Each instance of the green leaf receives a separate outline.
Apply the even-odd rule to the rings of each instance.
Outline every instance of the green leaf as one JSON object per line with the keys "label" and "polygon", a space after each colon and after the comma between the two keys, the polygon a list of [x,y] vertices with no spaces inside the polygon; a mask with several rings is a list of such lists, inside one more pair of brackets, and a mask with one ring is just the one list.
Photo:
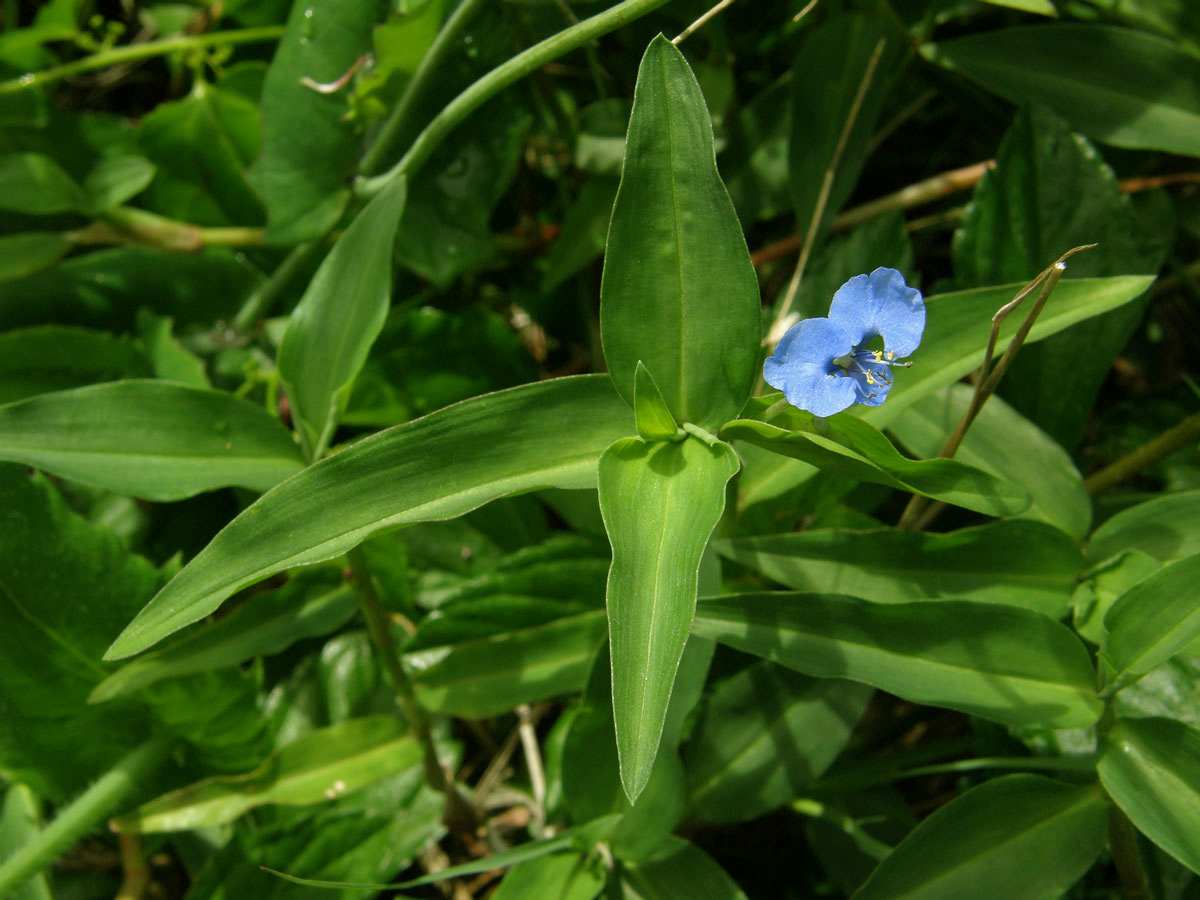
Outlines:
{"label": "green leaf", "polygon": [[639,361],[636,368],[633,404],[639,435],[647,441],[673,439],[683,434],[673,418],[659,389],[648,369]]}
{"label": "green leaf", "polygon": [[1103,787],[1135,826],[1159,846],[1194,872],[1200,873],[1200,731],[1169,719],[1152,718],[1120,721],[1108,732],[1102,744],[1098,770]]}
{"label": "green leaf", "polygon": [[711,446],[689,436],[684,441],[648,444],[634,437],[613,443],[600,460],[598,477],[601,509],[613,551],[607,596],[612,662],[613,701],[621,780],[632,803],[648,782],[662,734],[672,687],[694,612],[700,559],[725,505],[725,486],[740,467],[735,453],[724,443]]}
{"label": "green leaf", "polygon": [[88,699],[88,703],[99,703],[140,690],[159,681],[236,666],[257,656],[278,653],[299,640],[330,633],[346,623],[357,609],[359,590],[349,585],[331,584],[329,573],[314,573],[299,578],[278,591],[258,597],[230,614],[194,632],[178,642],[123,666],[96,685]]}
{"label": "green leaf", "polygon": [[584,488],[595,484],[597,462],[605,447],[630,430],[629,415],[605,376],[584,376],[537,383],[466,401],[418,420],[375,434],[307,469],[269,493],[235,519],[163,589],[115,641],[109,651],[110,659],[132,655],[215,610],[225,598],[244,586],[291,567],[323,561],[339,555],[377,531],[407,523],[452,518],[501,496],[538,487]]}
{"label": "green leaf", "polygon": [[75,246],[65,234],[50,232],[30,232],[26,233],[0,236],[0,281],[19,279],[52,266],[68,253]]}
{"label": "green leaf", "polygon": [[168,317],[158,316],[148,310],[141,309],[137,317],[137,327],[141,341],[146,350],[156,377],[204,389],[211,387],[203,361],[185,348],[172,334],[173,320]]}
{"label": "green leaf", "polygon": [[713,548],[722,555],[759,572],[793,590],[821,593],[841,593],[881,603],[939,599],[960,599],[1022,607],[1059,619],[1064,615],[1084,562],[1077,544],[1061,531],[1034,521],[1011,520],[940,534],[893,529],[862,531],[815,529],[797,533],[716,541]]}
{"label": "green leaf", "polygon": [[37,395],[116,379],[146,377],[153,373],[145,355],[132,340],[96,331],[67,327],[45,326],[0,333],[0,402],[5,404]]}
{"label": "green leaf", "polygon": [[1120,512],[1109,519],[1093,533],[1087,549],[1089,561],[1097,563],[1126,550],[1138,550],[1164,562],[1200,553],[1200,490],[1190,490],[1157,496]]}
{"label": "green leaf", "polygon": [[[92,207],[99,210],[110,209],[121,205],[136,196],[149,185],[156,172],[156,166],[147,158],[130,155],[120,155],[101,159],[86,176],[85,185]],[[142,128],[146,127],[144,118]]]}
{"label": "green leaf", "polygon": [[381,331],[391,300],[392,245],[406,196],[405,179],[395,179],[354,220],[321,265],[289,319],[279,350],[278,365],[291,402],[304,450],[310,458],[319,458],[327,447],[347,402],[350,385],[365,361],[372,344]]}
{"label": "green leaf", "polygon": [[[418,702],[428,710],[458,717],[481,718],[505,714],[523,703],[531,703],[580,690],[608,627],[603,611],[598,610],[526,626],[515,625],[505,632],[474,639],[425,647],[405,653],[404,662],[411,672]],[[479,614],[478,601],[451,608],[439,622],[457,615],[468,617]]]}
{"label": "green leaf", "polygon": [[720,865],[701,849],[678,837],[668,836],[650,857],[620,868],[619,875],[624,897],[634,896],[643,900],[674,900],[684,897],[694,900],[746,900],[746,896]]}
{"label": "green leaf", "polygon": [[86,706],[86,696],[111,669],[100,662],[106,633],[120,625],[158,586],[159,574],[145,559],[128,553],[110,531],[92,526],[71,512],[43,477],[31,477],[21,465],[0,464],[0,617],[5,622],[0,637],[0,770],[7,780],[24,782],[55,803],[77,793],[148,737],[148,717],[129,704],[118,704],[103,711]]}
{"label": "green leaf", "polygon": [[36,215],[50,214],[85,210],[89,203],[86,191],[50,157],[40,153],[13,153],[0,157],[0,209]]}
{"label": "green leaf", "polygon": [[1091,786],[1071,786],[1036,775],[1010,775],[992,780],[961,795],[926,819],[880,865],[855,896],[856,900],[953,900],[966,897],[981,900],[1027,900],[1058,895],[1082,877],[1104,848],[1107,816],[1103,794]]}
{"label": "green leaf", "polygon": [[833,679],[814,680],[764,660],[753,664],[717,687],[709,700],[697,732],[687,749],[687,770],[691,808],[709,822],[740,822],[759,817],[793,800],[830,766],[849,739],[851,732],[865,710],[873,691],[865,685]]}
{"label": "green leaf", "polygon": [[[861,417],[879,428],[885,427],[909,406],[928,394],[952,384],[978,368],[982,362],[993,315],[1001,307],[1008,303],[1024,285],[1012,284],[944,294],[926,298],[927,323],[921,348],[915,355],[913,367],[894,371],[895,382],[885,404],[863,412]],[[1109,278],[1061,280],[1026,340],[1026,345],[1056,333],[1076,323],[1116,308],[1141,295],[1153,281],[1152,276],[1122,276]],[[1006,349],[1022,317],[1018,314],[1009,316],[1001,328],[996,347],[997,355]]]}
{"label": "green leaf", "polygon": [[1200,552],[1166,565],[1140,581],[1123,594],[1106,614],[1104,622],[1108,637],[1102,647],[1103,656],[1114,670],[1108,691],[1114,691],[1156,668],[1182,649],[1200,633],[1200,601],[1195,587],[1200,578]]}
{"label": "green leaf", "polygon": [[261,83],[261,68],[245,65],[232,67],[215,86],[197,77],[190,92],[183,98],[158,105],[140,121],[137,137],[138,148],[157,169],[142,201],[151,209],[172,218],[207,226],[260,224],[264,218],[263,206],[248,185],[246,170],[259,154],[260,134],[259,90]]}
{"label": "green leaf", "polygon": [[268,210],[268,239],[274,243],[294,243],[319,237],[334,226],[349,196],[345,176],[354,168],[359,142],[353,123],[347,121],[349,89],[324,92],[313,87],[337,82],[371,49],[372,29],[384,12],[380,0],[315,0],[292,6],[286,28],[266,77],[262,98],[263,131],[262,152],[250,173],[251,181]]}
{"label": "green leaf", "polygon": [[[1090,526],[1092,516],[1091,499],[1083,485],[1081,476],[1072,459],[1056,441],[998,397],[992,396],[977,416],[955,456],[960,461],[977,467],[1009,482],[1021,485],[1031,496],[1031,506],[1019,516],[1050,523],[1078,540],[1084,539]],[[958,384],[921,399],[889,425],[890,432],[919,459],[936,456],[965,413],[973,391],[970,386]]]}
{"label": "green leaf", "polygon": [[1200,728],[1200,655],[1190,650],[1179,654],[1138,681],[1117,693],[1113,698],[1114,710],[1120,719],[1133,718],[1158,717],[1173,719],[1195,728]]}
{"label": "green leaf", "polygon": [[1041,614],[1014,607],[958,601],[883,604],[834,595],[767,593],[737,595],[705,600],[698,606],[692,632],[777,662],[814,677],[841,678],[864,682],[914,702],[946,707],[1012,725],[1057,728],[1086,727],[1097,720],[1102,709],[1094,691],[1095,673],[1083,644],[1068,628]]}
{"label": "green leaf", "polygon": [[994,5],[1020,10],[1026,12],[1054,17],[1058,15],[1056,8],[1050,0],[986,0]]}
{"label": "green leaf", "polygon": [[619,182],[617,177],[597,175],[589,179],[566,211],[561,230],[551,245],[547,255],[545,272],[542,283],[542,292],[548,295],[559,285],[580,271],[603,254],[609,222]]}
{"label": "green leaf", "polygon": [[[809,31],[796,58],[792,76],[791,137],[789,147],[789,175],[798,227],[807,233],[817,214],[822,193],[827,192],[816,226],[818,238],[852,193],[869,153],[875,123],[887,96],[890,77],[902,42],[902,35],[891,32],[884,19],[862,13],[837,16]],[[825,184],[829,172],[833,177],[828,189]]]}
{"label": "green leaf", "polygon": [[1117,146],[1161,150],[1195,156],[1200,154],[1200,96],[1194,86],[1200,82],[1200,60],[1164,38],[1124,28],[1094,24],[1041,24],[990,31],[922,47],[922,52],[933,61],[967,75],[1001,96],[1018,103],[1036,99],[1049,105],[1086,135]]}
{"label": "green leaf", "polygon": [[[1070,247],[1099,242],[1099,249],[1072,258],[1065,276],[1111,276],[1154,272],[1160,267],[1167,245],[1140,223],[1129,196],[1120,192],[1116,177],[1094,148],[1048,107],[1037,104],[1020,112],[997,152],[996,167],[984,173],[953,244],[954,270],[964,288],[1033,278]],[[1123,348],[1141,316],[1140,304],[1133,304],[1067,330],[1023,351],[1005,377],[1002,391],[1015,407],[1067,447],[1077,444],[1114,356]]]}
{"label": "green leaf", "polygon": [[949,459],[912,460],[900,454],[885,436],[864,420],[848,414],[840,414],[817,422],[812,414],[790,407],[772,415],[774,424],[753,420],[771,408],[781,395],[753,399],[744,412],[749,418],[731,422],[722,429],[723,437],[747,442],[808,463],[828,473],[920,494],[991,515],[1013,515],[1029,508],[1029,496],[1023,489],[974,467]]}
{"label": "green leaf", "polygon": [[276,751],[254,771],[235,776],[210,778],[158,797],[113,820],[112,827],[123,833],[145,833],[187,830],[226,824],[259,805],[275,804],[303,806],[325,802],[356,791],[376,780],[420,764],[424,752],[395,716],[378,716],[346,721],[312,733]]}
{"label": "green leaf", "polygon": [[167,382],[134,380],[112,382],[37,396],[0,407],[0,458],[31,465],[56,475],[128,495],[159,501],[179,500],[204,491],[234,485],[262,492],[303,468],[299,453],[289,433],[259,407],[229,394]]}
{"label": "green leaf", "polygon": [[650,44],[642,60],[629,127],[622,178],[610,224],[601,291],[601,330],[605,357],[619,394],[633,405],[636,364],[641,360],[655,377],[675,421],[694,423],[713,431],[738,412],[749,395],[757,373],[760,321],[757,280],[734,209],[715,167],[711,124],[699,86],[681,53],[660,35]]}
{"label": "green leaf", "polygon": [[520,863],[510,869],[500,886],[491,896],[492,900],[527,900],[534,897],[551,898],[555,900],[592,900],[600,894],[607,882],[600,856],[586,856],[573,852],[556,853]]}

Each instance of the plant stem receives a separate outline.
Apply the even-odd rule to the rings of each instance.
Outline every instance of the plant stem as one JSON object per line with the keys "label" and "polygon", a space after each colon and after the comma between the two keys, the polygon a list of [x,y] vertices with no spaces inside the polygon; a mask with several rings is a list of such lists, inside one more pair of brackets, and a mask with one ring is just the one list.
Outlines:
{"label": "plant stem", "polygon": [[119,64],[215,45],[259,42],[278,39],[284,32],[284,26],[266,26],[255,28],[214,32],[197,35],[183,35],[103,50],[90,56],[36,73],[30,73],[0,83],[0,95],[13,93],[52,83],[80,73],[106,68]]}
{"label": "plant stem", "polygon": [[1168,430],[1102,469],[1085,478],[1084,486],[1088,493],[1094,495],[1127,479],[1178,450],[1200,441],[1200,413],[1195,413]]}
{"label": "plant stem", "polygon": [[460,831],[471,828],[474,817],[459,796],[453,779],[442,766],[439,760],[426,713],[416,699],[412,683],[400,660],[388,620],[371,576],[366,558],[359,546],[347,553],[351,570],[362,594],[360,609],[367,626],[369,634],[391,680],[397,702],[413,734],[424,751],[424,768],[427,782],[446,797],[445,821],[453,830]]}
{"label": "plant stem", "polygon": [[76,244],[136,244],[174,252],[198,252],[209,246],[252,247],[262,245],[263,229],[255,227],[204,227],[182,222],[140,209],[129,207],[119,207],[99,213],[101,219],[66,236]]}
{"label": "plant stem", "polygon": [[666,4],[670,0],[625,0],[611,8],[564,30],[536,44],[492,70],[467,88],[442,109],[417,137],[399,162],[384,174],[358,179],[355,192],[364,197],[370,197],[380,192],[391,180],[405,173],[410,177],[426,162],[444,138],[482,104],[502,90],[556,58],[630,22]]}
{"label": "plant stem", "polygon": [[417,104],[449,51],[453,48],[466,26],[478,11],[486,5],[487,0],[462,0],[439,32],[404,89],[402,95],[377,134],[372,144],[363,157],[359,166],[359,175],[368,176],[377,174],[393,151],[396,143],[409,125]]}
{"label": "plant stem", "polygon": [[323,240],[314,240],[296,245],[283,261],[260,286],[252,292],[234,318],[232,324],[237,331],[244,332],[248,330],[260,319],[267,315],[281,296],[285,293],[298,273],[307,268],[311,262],[325,247]]}
{"label": "plant stem", "polygon": [[720,0],[715,5],[702,15],[671,41],[673,45],[678,46],[692,34],[734,2],[734,0]]}
{"label": "plant stem", "polygon": [[1109,808],[1108,832],[1113,861],[1117,870],[1126,900],[1151,900],[1151,894],[1145,874],[1141,865],[1134,828],[1126,816],[1116,805]]}
{"label": "plant stem", "polygon": [[0,865],[0,897],[5,897],[52,863],[81,837],[107,818],[116,806],[134,789],[165,759],[174,743],[173,739],[160,737],[148,740],[123,758],[75,800],[60,811],[54,820],[31,841],[20,848]]}

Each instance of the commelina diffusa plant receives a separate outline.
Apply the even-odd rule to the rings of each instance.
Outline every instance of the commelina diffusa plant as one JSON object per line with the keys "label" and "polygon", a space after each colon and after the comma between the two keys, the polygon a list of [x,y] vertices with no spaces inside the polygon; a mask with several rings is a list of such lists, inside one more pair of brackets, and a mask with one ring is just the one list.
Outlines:
{"label": "commelina diffusa plant", "polygon": [[[1199,498],[1194,446],[1200,435],[1181,339],[1163,324],[1188,306],[1197,246],[1188,199],[1164,193],[1200,149],[1196,23],[1125,10],[1059,10],[1042,0],[958,8],[937,17],[853,5],[723,4],[626,0],[580,20],[595,4],[313,0],[291,6],[250,0],[187,11],[139,5],[139,28],[162,37],[121,44],[121,23],[79,19],[82,6],[54,2],[0,35],[0,223],[0,766],[0,897],[187,897],[438,896],[512,898],[854,897],[860,899],[1192,898],[1200,886]],[[968,206],[905,220],[903,210],[969,188]],[[1090,139],[1118,145],[1134,179],[1118,181]],[[941,174],[930,164],[995,150],[995,161]],[[1176,278],[1146,294],[1169,252]]]}

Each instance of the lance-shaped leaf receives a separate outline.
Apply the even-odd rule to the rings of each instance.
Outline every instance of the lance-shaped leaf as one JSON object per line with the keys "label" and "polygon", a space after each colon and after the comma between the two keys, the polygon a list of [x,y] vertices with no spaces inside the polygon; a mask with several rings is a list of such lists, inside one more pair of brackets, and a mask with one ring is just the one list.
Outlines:
{"label": "lance-shaped leaf", "polygon": [[405,180],[400,177],[374,198],[354,220],[321,265],[292,314],[279,349],[278,363],[289,397],[302,442],[310,457],[319,457],[327,447],[353,383],[383,325],[390,304],[393,242],[406,197]]}
{"label": "lance-shaped leaf", "polygon": [[304,465],[293,437],[263,409],[230,394],[162,381],[134,380],[105,383],[37,396],[0,407],[0,458],[23,463],[63,477],[132,496],[159,501],[173,501],[225,486],[239,486],[263,492],[301,469]]}
{"label": "lance-shaped leaf", "polygon": [[354,792],[379,779],[419,764],[424,752],[399,720],[390,715],[348,720],[314,732],[278,750],[253,771],[242,775],[210,778],[159,797],[114,820],[113,828],[128,833],[179,831],[228,823],[251,809],[264,804],[309,805],[324,802]]}
{"label": "lance-shaped leaf", "polygon": [[653,377],[643,363],[639,361],[636,368],[633,406],[639,435],[646,440],[657,440],[682,438],[685,434],[676,423]]}
{"label": "lance-shaped leaf", "polygon": [[891,528],[859,531],[839,529],[816,529],[795,533],[714,541],[716,552],[762,573],[786,587],[799,591],[845,594],[879,602],[897,602],[932,599],[963,599],[1025,607],[1057,618],[1065,614],[1084,561],[1077,544],[1063,532],[1042,523],[1024,520],[1009,520],[938,535]]}
{"label": "lance-shaped leaf", "polygon": [[109,648],[109,659],[131,655],[212,612],[237,589],[285,569],[330,559],[350,549],[375,532],[398,525],[458,516],[500,496],[541,487],[584,488],[596,485],[596,465],[606,446],[633,429],[629,410],[620,401],[606,376],[580,376],[532,384],[458,403],[418,420],[380,432],[304,470],[262,497],[227,526],[150,602]]}
{"label": "lance-shaped leaf", "polygon": [[99,703],[132,693],[160,681],[239,665],[255,657],[279,652],[303,638],[328,634],[343,625],[355,612],[360,596],[356,586],[341,583],[340,572],[325,570],[296,580],[278,591],[259,597],[174,644],[123,666],[103,680],[88,696],[88,703]]}
{"label": "lance-shaped leaf", "polygon": [[[845,413],[818,421],[808,412],[790,407],[772,416],[772,424],[750,418],[730,422],[722,431],[722,437],[745,441],[775,452],[801,460],[828,472],[871,483],[876,483],[927,496],[990,515],[1012,515],[1024,511],[1029,505],[1029,495],[1022,489],[975,467],[950,459],[913,460],[900,454],[885,436],[863,420]],[[750,417],[761,415],[780,398],[778,394],[751,400],[745,412]]]}
{"label": "lance-shaped leaf", "polygon": [[1158,496],[1123,510],[1106,521],[1092,534],[1087,550],[1088,560],[1093,563],[1099,563],[1126,550],[1139,550],[1160,561],[1167,562],[1200,552],[1200,490],[1188,490]]}
{"label": "lance-shaped leaf", "polygon": [[854,897],[858,900],[1012,900],[1057,896],[1086,873],[1105,845],[1106,807],[1102,793],[1093,786],[1072,786],[1034,775],[1012,775],[992,780],[963,794],[927,818],[885,859]]}
{"label": "lance-shaped leaf", "polygon": [[818,678],[838,677],[864,682],[914,702],[951,708],[1011,725],[1057,728],[1085,727],[1098,720],[1102,707],[1094,691],[1095,673],[1084,645],[1067,627],[1041,614],[1014,607],[958,601],[881,604],[843,596],[788,593],[763,593],[728,596],[701,602],[697,610],[692,632],[777,662]]}
{"label": "lance-shaped leaf", "polygon": [[659,745],[676,672],[695,609],[699,564],[709,537],[725,506],[725,486],[740,467],[735,452],[721,441],[711,445],[691,436],[680,442],[646,443],[638,439],[619,440],[604,453],[599,466],[599,502],[614,554],[607,590],[612,666],[613,703],[621,779],[632,803],[646,785]]}
{"label": "lance-shaped leaf", "polygon": [[699,85],[680,52],[660,35],[650,44],[641,63],[628,132],[622,178],[609,229],[601,292],[601,329],[606,361],[620,395],[633,405],[636,365],[642,360],[659,386],[673,417],[713,430],[735,415],[749,395],[757,373],[760,315],[757,280],[734,208],[716,169],[711,123]]}
{"label": "lance-shaped leaf", "polygon": [[1102,653],[1114,670],[1109,691],[1114,691],[1156,668],[1185,647],[1200,633],[1200,598],[1195,590],[1200,577],[1200,553],[1168,564],[1139,582],[1121,596],[1105,616],[1104,623],[1107,636]]}
{"label": "lance-shaped leaf", "polygon": [[1200,873],[1200,731],[1168,718],[1122,720],[1107,734],[1102,744],[1098,770],[1103,787],[1139,830],[1194,872]]}

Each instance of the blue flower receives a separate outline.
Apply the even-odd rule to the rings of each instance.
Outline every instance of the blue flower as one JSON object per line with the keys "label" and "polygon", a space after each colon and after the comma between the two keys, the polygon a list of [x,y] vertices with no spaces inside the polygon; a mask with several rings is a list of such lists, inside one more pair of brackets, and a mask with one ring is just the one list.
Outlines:
{"label": "blue flower", "polygon": [[[925,308],[920,290],[906,286],[902,273],[894,269],[880,267],[869,274],[856,275],[835,292],[827,318],[810,318],[797,323],[780,340],[773,355],[764,362],[764,381],[784,392],[787,402],[816,416],[830,416],[858,403],[874,407],[883,403],[892,384],[890,366],[908,365],[897,360],[910,355],[919,345],[925,325]],[[866,349],[876,337],[882,338],[883,349]]]}

